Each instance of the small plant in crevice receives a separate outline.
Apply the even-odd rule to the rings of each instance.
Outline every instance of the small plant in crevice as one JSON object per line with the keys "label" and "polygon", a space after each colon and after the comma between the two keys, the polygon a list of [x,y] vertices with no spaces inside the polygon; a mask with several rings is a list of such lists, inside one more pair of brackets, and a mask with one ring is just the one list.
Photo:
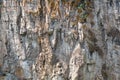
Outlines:
{"label": "small plant in crevice", "polygon": [[92,7],[92,4],[90,0],[83,0],[83,2],[82,0],[78,6],[77,6],[79,18],[80,18],[80,22],[86,22],[86,18],[88,17],[92,10],[91,5]]}
{"label": "small plant in crevice", "polygon": [[84,9],[85,7],[85,3],[82,3],[78,5],[78,9]]}

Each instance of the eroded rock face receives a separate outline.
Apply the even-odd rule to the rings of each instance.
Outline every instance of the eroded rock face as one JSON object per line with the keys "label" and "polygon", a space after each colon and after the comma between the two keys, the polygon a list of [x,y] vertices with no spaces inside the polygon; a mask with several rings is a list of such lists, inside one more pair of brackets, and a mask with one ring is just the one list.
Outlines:
{"label": "eroded rock face", "polygon": [[0,0],[0,80],[120,80],[120,35],[120,29],[119,25],[120,21],[119,22],[120,16],[120,1],[118,0],[60,0],[55,0],[57,1],[51,0]]}

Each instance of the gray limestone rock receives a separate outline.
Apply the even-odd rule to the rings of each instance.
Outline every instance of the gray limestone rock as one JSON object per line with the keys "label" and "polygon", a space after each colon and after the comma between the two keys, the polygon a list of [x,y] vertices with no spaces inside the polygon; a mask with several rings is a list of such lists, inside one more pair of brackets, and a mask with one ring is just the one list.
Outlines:
{"label": "gray limestone rock", "polygon": [[120,80],[120,22],[120,0],[0,0],[0,80]]}

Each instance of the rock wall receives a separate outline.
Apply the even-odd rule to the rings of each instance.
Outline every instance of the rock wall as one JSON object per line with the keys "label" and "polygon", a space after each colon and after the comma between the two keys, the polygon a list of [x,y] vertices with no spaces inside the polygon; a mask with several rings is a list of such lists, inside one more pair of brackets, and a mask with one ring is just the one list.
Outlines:
{"label": "rock wall", "polygon": [[120,29],[119,25],[120,21],[120,0],[0,0],[0,80],[120,80]]}

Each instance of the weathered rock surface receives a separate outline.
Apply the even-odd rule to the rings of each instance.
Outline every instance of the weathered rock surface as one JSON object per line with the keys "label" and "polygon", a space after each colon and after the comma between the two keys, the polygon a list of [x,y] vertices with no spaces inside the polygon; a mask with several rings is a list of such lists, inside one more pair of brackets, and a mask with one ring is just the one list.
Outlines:
{"label": "weathered rock surface", "polygon": [[0,0],[0,80],[120,80],[120,0]]}

